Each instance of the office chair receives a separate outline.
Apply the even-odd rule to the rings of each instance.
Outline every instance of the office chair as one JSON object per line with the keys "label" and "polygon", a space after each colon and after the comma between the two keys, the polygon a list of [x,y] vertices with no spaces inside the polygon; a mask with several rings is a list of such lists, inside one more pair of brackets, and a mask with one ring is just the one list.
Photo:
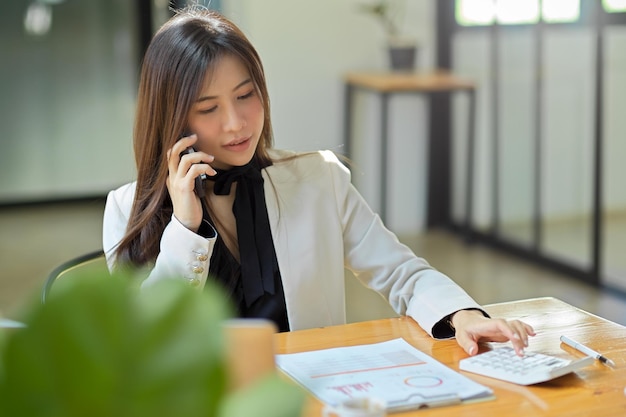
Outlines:
{"label": "office chair", "polygon": [[84,273],[88,271],[101,270],[103,268],[108,271],[103,250],[100,249],[95,251],[84,254],[71,259],[63,263],[50,272],[46,279],[41,296],[42,303],[45,303],[48,297],[52,287],[56,280],[62,277],[67,278],[72,276],[77,277],[80,273]]}

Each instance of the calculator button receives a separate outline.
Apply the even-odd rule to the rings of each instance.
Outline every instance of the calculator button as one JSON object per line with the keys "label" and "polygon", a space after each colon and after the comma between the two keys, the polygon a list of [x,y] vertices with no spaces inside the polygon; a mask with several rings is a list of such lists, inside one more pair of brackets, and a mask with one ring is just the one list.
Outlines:
{"label": "calculator button", "polygon": [[522,385],[528,385],[546,381],[571,372],[593,363],[593,358],[587,357],[575,360],[569,360],[554,356],[537,353],[528,353],[520,358],[511,347],[503,346],[481,354],[461,360],[458,367],[462,370]]}

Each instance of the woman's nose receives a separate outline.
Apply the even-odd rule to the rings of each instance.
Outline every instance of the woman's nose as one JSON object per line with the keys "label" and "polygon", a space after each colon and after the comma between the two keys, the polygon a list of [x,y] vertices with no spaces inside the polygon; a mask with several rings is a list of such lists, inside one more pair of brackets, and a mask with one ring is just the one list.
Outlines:
{"label": "woman's nose", "polygon": [[223,126],[223,130],[226,131],[235,132],[241,130],[245,125],[245,120],[242,114],[238,110],[236,106],[232,105],[226,108],[224,113]]}

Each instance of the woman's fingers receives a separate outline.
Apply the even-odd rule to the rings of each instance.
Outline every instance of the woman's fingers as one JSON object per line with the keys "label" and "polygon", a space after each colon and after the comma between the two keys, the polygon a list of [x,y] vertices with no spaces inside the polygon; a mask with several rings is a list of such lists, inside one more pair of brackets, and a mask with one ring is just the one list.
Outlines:
{"label": "woman's fingers", "polygon": [[193,180],[199,175],[206,174],[211,176],[216,174],[216,171],[211,167],[210,163],[214,160],[214,156],[201,152],[196,152],[191,146],[198,140],[195,134],[188,137],[181,138],[167,153],[168,165],[170,176],[175,176],[184,180],[187,186],[181,187],[186,190],[193,185]]}
{"label": "woman's fingers", "polygon": [[490,319],[483,316],[473,315],[465,315],[463,319],[457,321],[456,332],[457,341],[469,355],[473,355],[477,353],[478,349],[478,342],[483,341],[503,342],[510,341],[518,355],[523,355],[524,348],[528,346],[528,338],[536,334],[532,326],[518,320]]}
{"label": "woman's fingers", "polygon": [[214,160],[213,156],[191,150],[197,139],[196,135],[180,138],[166,153],[169,174],[166,183],[172,204],[174,215],[184,226],[193,231],[197,231],[202,219],[202,209],[198,195],[194,192],[196,185],[195,178],[203,174],[216,175],[216,171],[208,164]]}
{"label": "woman's fingers", "polygon": [[169,167],[170,173],[175,172],[182,177],[189,177],[194,178],[199,175],[203,174],[207,174],[211,176],[216,175],[216,171],[209,164],[214,161],[214,156],[194,150],[192,146],[197,140],[197,136],[195,134],[188,137],[182,138],[174,145],[168,155]]}

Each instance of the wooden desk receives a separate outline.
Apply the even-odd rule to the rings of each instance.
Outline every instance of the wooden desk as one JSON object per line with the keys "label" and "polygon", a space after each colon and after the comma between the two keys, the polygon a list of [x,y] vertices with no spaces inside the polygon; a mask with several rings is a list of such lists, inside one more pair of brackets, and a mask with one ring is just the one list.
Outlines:
{"label": "wooden desk", "polygon": [[[466,223],[465,227],[469,230],[472,206],[473,186],[473,159],[475,136],[475,84],[444,71],[438,71],[429,73],[369,72],[347,73],[344,78],[345,89],[344,106],[344,137],[345,155],[350,158],[352,153],[352,103],[355,90],[364,89],[379,95],[381,99],[380,152],[380,169],[379,214],[382,220],[386,222],[387,210],[388,143],[389,98],[391,94],[415,94],[426,95],[432,100],[438,95],[459,92],[467,92],[470,102],[467,135],[466,199],[465,203]],[[428,157],[428,225],[440,222],[431,220],[435,216],[443,216],[446,222],[450,222],[450,183],[450,148],[449,138],[435,138],[431,131],[429,136]]]}
{"label": "wooden desk", "polygon": [[[593,365],[576,372],[545,383],[526,387],[463,372],[467,376],[495,391],[496,400],[394,414],[398,416],[494,416],[503,417],[526,416],[626,416],[626,408],[626,327],[601,318],[581,310],[554,298],[540,298],[484,306],[493,317],[518,318],[532,325],[538,333],[531,341],[528,351],[538,351],[559,356],[582,356],[578,352],[559,342],[560,335],[565,334],[604,354],[617,364],[613,370],[596,361]],[[458,372],[458,361],[467,356],[454,340],[437,341],[432,339],[409,317],[369,321],[360,323],[275,334],[276,353],[290,353],[327,348],[379,342],[401,337],[419,349]],[[317,417],[321,415],[322,403],[310,396],[302,417]]]}

